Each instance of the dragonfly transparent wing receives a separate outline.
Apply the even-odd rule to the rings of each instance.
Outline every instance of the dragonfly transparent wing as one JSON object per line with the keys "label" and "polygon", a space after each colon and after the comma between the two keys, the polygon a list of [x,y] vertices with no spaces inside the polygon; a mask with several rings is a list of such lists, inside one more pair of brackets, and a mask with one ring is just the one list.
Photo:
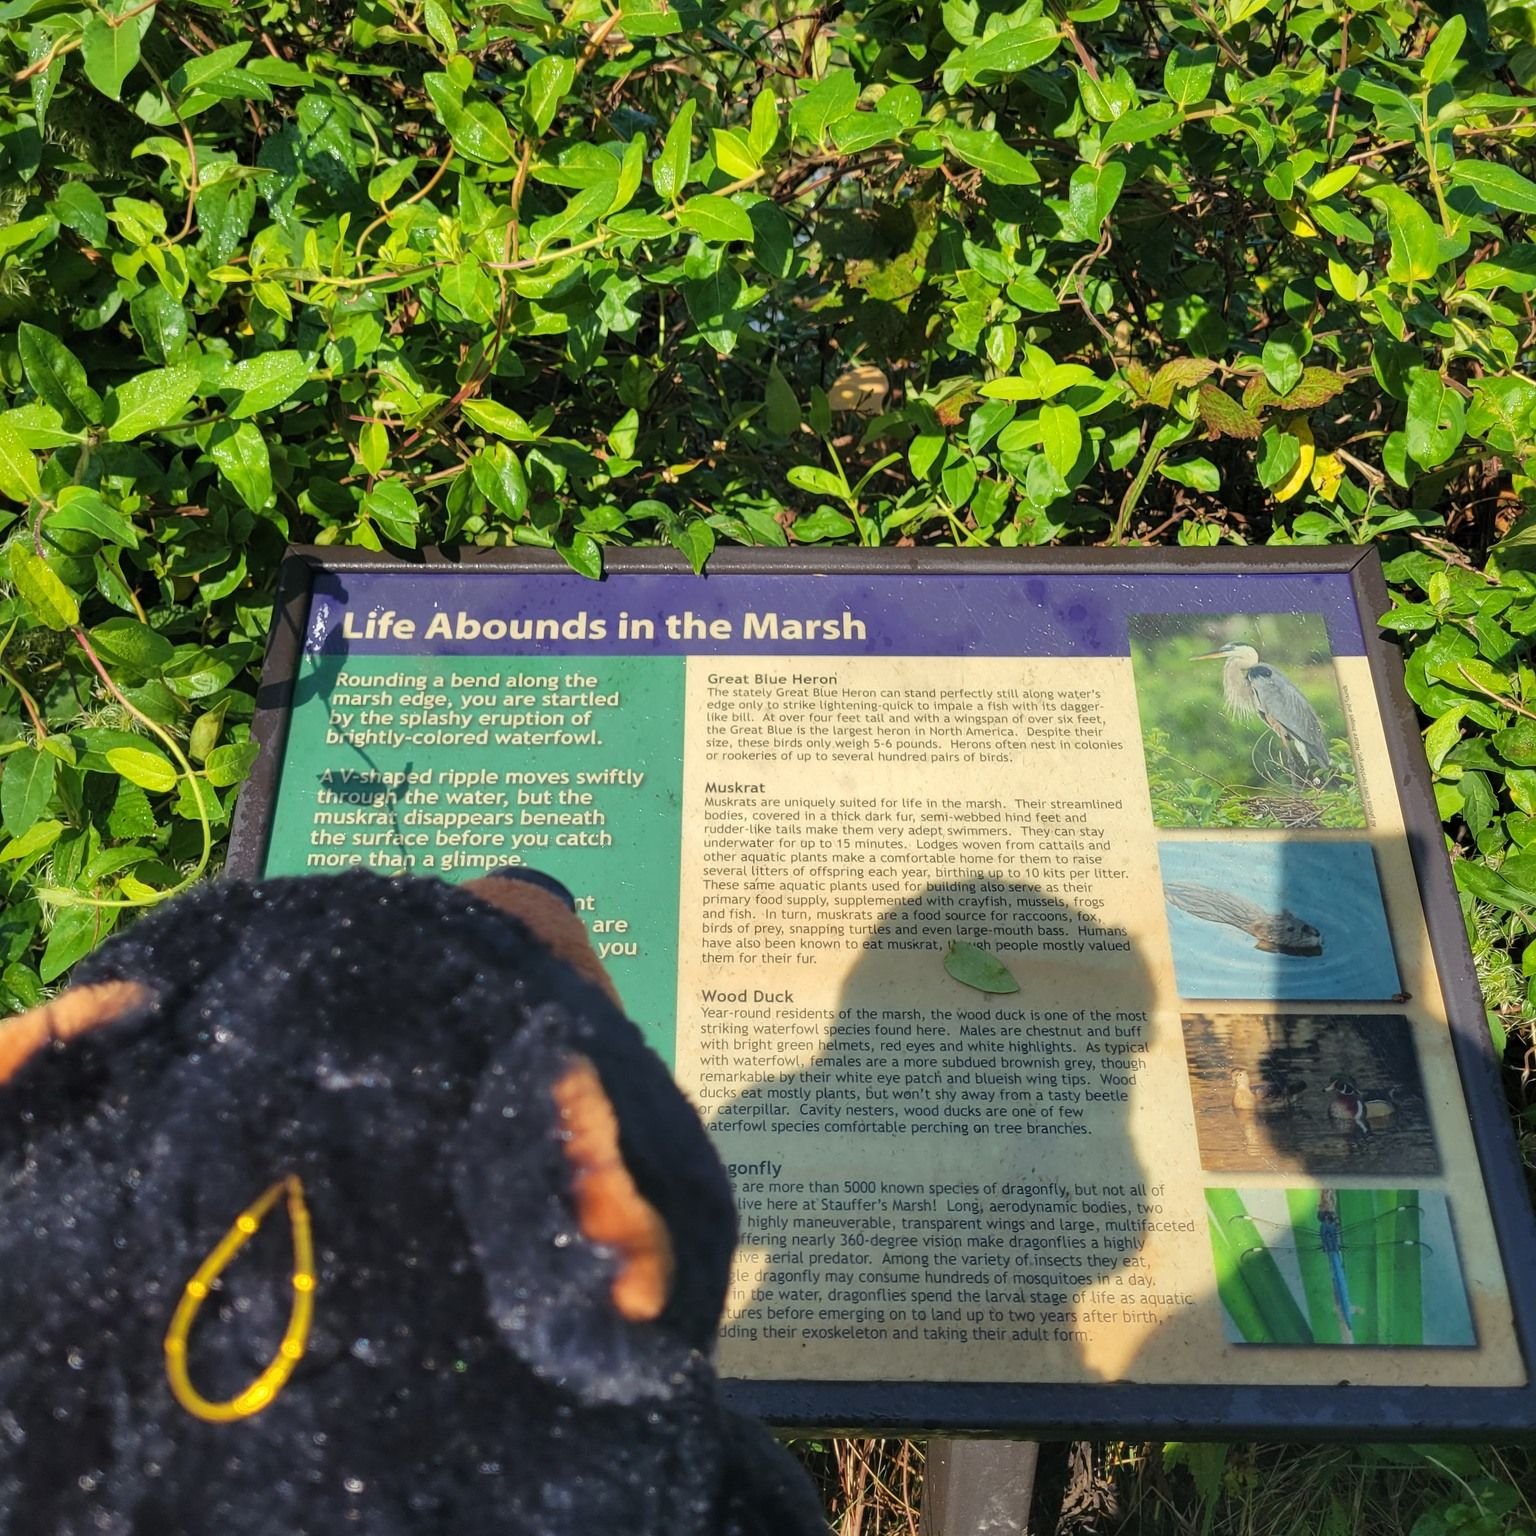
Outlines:
{"label": "dragonfly transparent wing", "polygon": [[1447,1210],[1442,1196],[1414,1190],[1292,1190],[1207,1191],[1219,1289],[1232,1336],[1245,1342],[1292,1344],[1361,1344],[1413,1347],[1426,1344],[1468,1344],[1475,1341]]}

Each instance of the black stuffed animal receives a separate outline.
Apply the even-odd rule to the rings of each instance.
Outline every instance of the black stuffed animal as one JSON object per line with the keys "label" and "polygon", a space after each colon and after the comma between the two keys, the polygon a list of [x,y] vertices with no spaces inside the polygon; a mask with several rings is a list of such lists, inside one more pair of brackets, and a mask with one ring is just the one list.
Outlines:
{"label": "black stuffed animal", "polygon": [[0,1532],[7,1536],[427,1536],[786,1536],[827,1530],[807,1479],[763,1430],[721,1408],[710,1358],[736,1232],[729,1184],[697,1118],[621,1010],[560,888],[496,876],[464,888],[355,873],[324,879],[207,886],[145,919],[80,966],[74,986],[53,1003],[0,1025]]}

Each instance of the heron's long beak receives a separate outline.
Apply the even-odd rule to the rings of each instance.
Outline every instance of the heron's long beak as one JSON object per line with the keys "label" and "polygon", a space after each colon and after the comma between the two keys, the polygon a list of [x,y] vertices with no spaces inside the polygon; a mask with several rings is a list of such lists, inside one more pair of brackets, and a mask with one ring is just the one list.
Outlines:
{"label": "heron's long beak", "polygon": [[1225,659],[1227,653],[1217,650],[1189,657],[1189,660]]}

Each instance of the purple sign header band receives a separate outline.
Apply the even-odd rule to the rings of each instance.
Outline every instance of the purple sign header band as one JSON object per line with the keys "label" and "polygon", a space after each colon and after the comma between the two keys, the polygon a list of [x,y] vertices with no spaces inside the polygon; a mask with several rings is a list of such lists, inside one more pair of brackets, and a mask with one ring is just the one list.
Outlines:
{"label": "purple sign header band", "polygon": [[900,573],[860,575],[624,573],[596,583],[573,574],[450,571],[437,566],[420,572],[328,571],[316,575],[305,643],[309,654],[346,655],[940,655],[1086,657],[1129,655],[1127,616],[1136,613],[1317,613],[1323,618],[1334,655],[1362,655],[1365,645],[1348,573],[1163,573],[1149,574]]}

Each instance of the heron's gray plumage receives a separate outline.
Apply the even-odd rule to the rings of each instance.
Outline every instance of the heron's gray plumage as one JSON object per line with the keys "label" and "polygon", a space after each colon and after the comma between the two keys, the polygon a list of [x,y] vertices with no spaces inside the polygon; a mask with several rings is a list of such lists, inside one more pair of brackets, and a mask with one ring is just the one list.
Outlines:
{"label": "heron's gray plumage", "polygon": [[1317,713],[1295,685],[1279,670],[1260,661],[1258,651],[1250,645],[1232,641],[1198,659],[1225,659],[1222,676],[1225,706],[1231,715],[1242,718],[1260,717],[1282,742],[1291,745],[1305,767],[1327,768],[1330,761],[1328,738]]}

